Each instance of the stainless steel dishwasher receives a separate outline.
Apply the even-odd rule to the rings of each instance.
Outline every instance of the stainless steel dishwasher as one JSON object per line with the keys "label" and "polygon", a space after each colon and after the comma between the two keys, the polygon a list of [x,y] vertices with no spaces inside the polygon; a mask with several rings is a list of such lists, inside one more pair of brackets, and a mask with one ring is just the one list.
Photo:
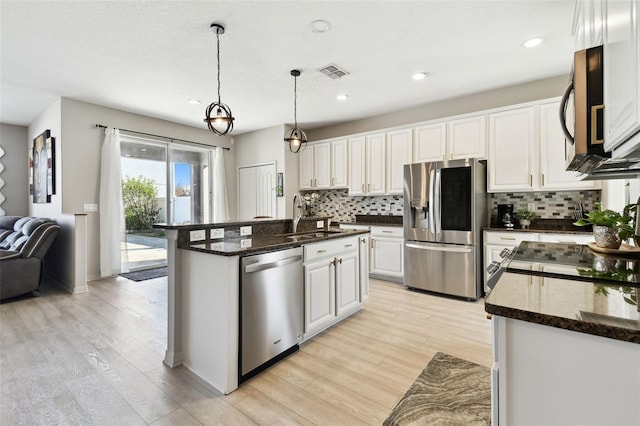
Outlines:
{"label": "stainless steel dishwasher", "polygon": [[245,257],[241,258],[240,333],[240,350],[239,383],[244,381],[298,349],[298,342],[302,340],[304,322],[303,249],[301,247]]}

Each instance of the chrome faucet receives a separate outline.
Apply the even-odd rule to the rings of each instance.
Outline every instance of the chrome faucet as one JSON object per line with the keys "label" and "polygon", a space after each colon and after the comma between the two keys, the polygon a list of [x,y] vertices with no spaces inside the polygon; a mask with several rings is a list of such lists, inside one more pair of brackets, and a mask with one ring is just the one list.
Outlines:
{"label": "chrome faucet", "polygon": [[298,193],[293,194],[292,218],[293,222],[292,228],[292,232],[296,234],[297,230],[298,224],[302,215],[302,208],[301,199]]}

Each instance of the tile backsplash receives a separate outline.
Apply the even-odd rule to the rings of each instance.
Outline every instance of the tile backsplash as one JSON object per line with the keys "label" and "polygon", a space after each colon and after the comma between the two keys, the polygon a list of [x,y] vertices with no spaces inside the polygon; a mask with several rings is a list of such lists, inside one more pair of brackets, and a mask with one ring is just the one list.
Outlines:
{"label": "tile backsplash", "polygon": [[523,208],[527,208],[528,203],[535,203],[536,207],[535,212],[539,218],[546,219],[573,219],[574,207],[576,203],[582,203],[586,212],[595,209],[595,203],[601,200],[601,190],[586,190],[582,191],[533,192],[494,193],[490,194],[489,203],[491,207],[491,215],[497,215],[497,204],[514,204],[514,211]]}
{"label": "tile backsplash", "polygon": [[355,222],[355,215],[403,215],[403,195],[373,196],[349,196],[347,188],[330,190],[315,191],[320,197],[310,206],[311,213],[319,215],[328,215],[333,216],[333,221],[342,222]]}
{"label": "tile backsplash", "polygon": [[[528,203],[535,203],[537,215],[543,219],[573,219],[574,205],[581,202],[587,212],[595,209],[595,203],[601,200],[601,190],[586,190],[583,191],[529,192],[490,193],[488,201],[492,216],[497,216],[497,204],[514,204],[514,210],[527,207]],[[355,215],[403,215],[403,195],[373,196],[349,196],[347,188],[330,190],[315,191],[319,196],[310,207],[312,214],[333,216],[333,221],[344,222],[355,222]]]}

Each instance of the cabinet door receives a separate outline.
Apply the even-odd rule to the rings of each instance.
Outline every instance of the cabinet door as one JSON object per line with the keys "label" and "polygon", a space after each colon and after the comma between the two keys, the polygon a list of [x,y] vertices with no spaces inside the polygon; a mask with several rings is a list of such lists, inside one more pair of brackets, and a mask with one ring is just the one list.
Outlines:
{"label": "cabinet door", "polygon": [[349,154],[349,195],[365,195],[366,167],[366,156],[365,137],[356,137],[348,140]]}
{"label": "cabinet door", "polygon": [[600,185],[598,181],[581,181],[578,177],[579,173],[565,170],[564,152],[565,148],[565,138],[558,118],[559,102],[554,102],[540,105],[539,110],[540,124],[539,128],[540,144],[540,157],[539,161],[540,175],[540,188],[547,190],[595,189],[599,189]]}
{"label": "cabinet door", "polygon": [[403,240],[397,239],[391,239],[371,237],[371,273],[396,277],[403,277]]}
{"label": "cabinet door", "polygon": [[336,291],[337,295],[336,302],[336,315],[339,317],[344,314],[350,313],[360,305],[359,273],[360,269],[357,250],[339,256],[336,268]]}
{"label": "cabinet door", "polygon": [[300,189],[313,189],[314,169],[314,149],[313,145],[305,147],[307,148],[299,152],[299,177]]}
{"label": "cabinet door", "polygon": [[331,180],[330,184],[332,188],[343,188],[348,186],[347,174],[347,140],[331,141]]}
{"label": "cabinet door", "polygon": [[322,328],[336,317],[335,306],[335,267],[332,259],[308,264],[304,266],[305,280],[304,279],[305,293],[305,333]]}
{"label": "cabinet door", "polygon": [[479,158],[486,158],[486,133],[486,119],[485,115],[478,116],[455,120],[448,122],[448,155],[449,159]]}
{"label": "cabinet door", "polygon": [[396,194],[402,194],[404,189],[404,164],[411,164],[412,140],[412,132],[410,128],[398,131],[387,133],[386,155],[387,159],[387,193]]}
{"label": "cabinet door", "polygon": [[314,151],[314,168],[313,166],[314,176],[313,187],[316,189],[327,189],[331,187],[330,170],[330,161],[331,157],[330,152],[330,143],[322,143],[313,145]]}
{"label": "cabinet door", "polygon": [[446,159],[446,123],[438,123],[436,124],[422,126],[414,129],[413,162],[420,162],[441,161]]}
{"label": "cabinet door", "polygon": [[385,134],[378,134],[370,135],[366,137],[366,153],[367,159],[366,166],[366,192],[370,195],[380,195],[385,194],[386,190],[385,189],[386,182],[385,175],[386,167],[385,154]]}
{"label": "cabinet door", "polygon": [[360,288],[360,302],[364,303],[369,297],[369,240],[370,236],[367,235],[359,237],[359,266]]}
{"label": "cabinet door", "polygon": [[636,0],[607,1],[605,36],[605,41],[603,49],[604,63],[604,95],[605,111],[604,115],[605,139],[605,151],[611,151],[632,135],[640,130],[640,3]]}
{"label": "cabinet door", "polygon": [[536,143],[536,132],[535,111],[534,107],[527,107],[490,114],[489,131],[489,167],[488,188],[490,192],[521,190],[533,190],[537,182],[536,164],[537,160]]}

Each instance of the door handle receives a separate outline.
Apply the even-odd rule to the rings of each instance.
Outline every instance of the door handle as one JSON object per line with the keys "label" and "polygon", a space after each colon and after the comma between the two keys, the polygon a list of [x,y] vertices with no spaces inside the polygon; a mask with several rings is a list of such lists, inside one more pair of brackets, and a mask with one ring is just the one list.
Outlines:
{"label": "door handle", "polygon": [[569,85],[565,91],[560,102],[559,114],[561,127],[564,134],[568,142],[572,145],[574,144],[574,137],[570,133],[567,127],[566,122],[566,110],[570,94],[574,88],[574,83],[572,80]]}

